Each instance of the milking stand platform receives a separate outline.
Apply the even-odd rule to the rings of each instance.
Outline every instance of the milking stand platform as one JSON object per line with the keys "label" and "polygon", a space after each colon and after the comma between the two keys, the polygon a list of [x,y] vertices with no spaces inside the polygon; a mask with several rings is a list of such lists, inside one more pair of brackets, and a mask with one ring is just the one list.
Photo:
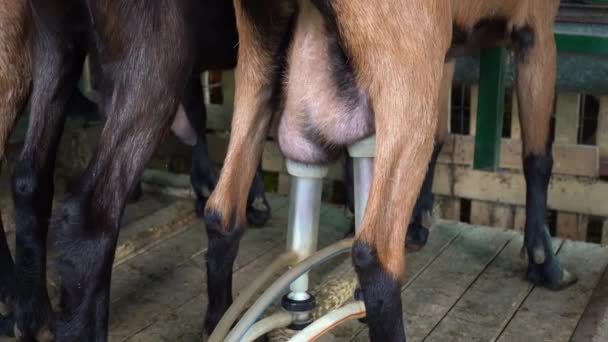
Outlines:
{"label": "milking stand platform", "polygon": [[[523,236],[513,231],[438,220],[431,230],[429,242],[421,251],[406,256],[407,266],[402,293],[408,341],[608,341],[608,248],[593,244],[554,239],[554,247],[563,265],[578,275],[580,282],[564,291],[554,292],[533,286],[523,279],[527,263],[520,257]],[[199,341],[206,301],[205,261],[206,235],[202,221],[195,216],[187,176],[170,176],[149,172],[145,176],[146,193],[142,200],[128,206],[118,245],[112,283],[110,315],[110,341]],[[502,50],[486,50],[481,54],[480,73],[480,99],[477,132],[475,156],[475,168],[492,169],[498,166],[504,85],[511,80],[505,68],[506,53]],[[235,297],[285,251],[290,199],[269,194],[273,217],[262,229],[249,229],[242,241],[234,270],[234,291]],[[565,22],[584,17],[598,22],[584,29],[567,23],[557,24],[556,38],[559,51],[598,55],[602,58],[608,55],[608,43],[605,16],[582,16],[574,6]],[[343,208],[324,203],[320,210],[319,249],[345,238],[351,226]],[[320,341],[368,341],[367,326],[354,319],[320,337]],[[564,82],[579,88],[582,83],[598,92],[608,88],[608,81],[598,79],[606,70],[600,60],[593,71],[567,78]],[[309,278],[310,288],[322,288],[335,268],[344,267],[347,254],[310,271]],[[0,199],[4,225],[11,244],[15,241],[9,187],[1,186]],[[51,247],[49,278],[49,291],[56,305],[57,299],[57,277],[53,266],[54,254]],[[561,64],[575,69],[578,56]],[[5,172],[0,180],[8,185]],[[269,311],[279,308],[278,302]]]}
{"label": "milking stand platform", "polygon": [[[468,225],[460,223],[440,221],[432,229],[428,245],[419,252],[407,255],[407,270],[402,295],[406,316],[409,341],[491,341],[608,341],[608,249],[594,244],[556,240],[554,245],[563,264],[579,276],[579,283],[561,292],[553,292],[532,286],[523,279],[526,263],[519,257],[523,237],[514,231]],[[205,266],[204,259],[206,240],[203,223],[195,217],[191,200],[149,192],[153,190],[183,196],[190,192],[187,177],[174,177],[172,187],[154,185],[156,176],[147,174],[147,193],[141,201],[128,206],[124,226],[121,234],[113,276],[110,315],[110,341],[198,341],[206,303]],[[274,215],[265,228],[248,230],[244,237],[234,271],[234,290],[235,296],[256,278],[285,248],[288,202],[286,197],[268,195]],[[323,204],[320,215],[319,249],[345,237],[350,225],[342,207]],[[324,341],[367,341],[366,325],[354,320],[337,328],[319,340]],[[311,287],[324,281],[325,275],[344,260],[345,256],[311,271],[310,277]],[[49,276],[51,295],[56,298],[56,277],[52,271]],[[0,200],[3,209],[11,206],[7,192],[3,189]],[[9,219],[11,210],[3,210],[5,228],[12,230]]]}

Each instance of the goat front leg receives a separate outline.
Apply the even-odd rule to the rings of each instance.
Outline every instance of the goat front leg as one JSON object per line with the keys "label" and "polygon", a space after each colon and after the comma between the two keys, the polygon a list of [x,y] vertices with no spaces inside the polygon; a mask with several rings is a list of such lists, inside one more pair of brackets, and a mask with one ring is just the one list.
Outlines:
{"label": "goat front leg", "polygon": [[360,85],[368,91],[375,114],[376,144],[373,179],[361,231],[357,235],[353,248],[352,258],[359,279],[366,308],[371,340],[375,342],[405,341],[400,279],[404,270],[404,250],[407,229],[403,225],[409,220],[422,184],[432,151],[437,119],[438,99],[445,56],[451,35],[451,22],[448,8],[438,2],[418,1],[389,1],[380,3],[356,0],[345,0],[332,3],[344,44],[357,72]]}
{"label": "goat front leg", "polygon": [[208,305],[204,328],[207,334],[211,333],[232,302],[232,271],[240,240],[245,228],[248,193],[262,153],[263,141],[266,136],[273,112],[274,88],[280,79],[280,69],[275,63],[285,52],[284,43],[295,8],[293,1],[280,2],[269,0],[253,3],[242,0],[236,0],[235,5],[239,42],[238,60],[236,72],[236,89],[234,110],[230,140],[227,153],[217,186],[207,202],[205,216],[208,238],[207,265]]}
{"label": "goat front leg", "polygon": [[[22,111],[30,91],[31,80],[30,41],[29,18],[26,1],[8,1],[0,3],[0,27],[4,28],[0,32],[0,58],[0,168],[4,158],[10,134],[17,120],[18,114]],[[1,219],[0,217],[0,335],[13,336],[13,306],[15,298],[15,282],[14,263],[9,249]]]}
{"label": "goat front leg", "polygon": [[551,118],[554,96],[556,65],[556,49],[553,37],[553,24],[539,20],[535,25],[535,29],[525,28],[518,30],[515,36],[515,45],[517,49],[517,88],[523,139],[523,165],[526,182],[526,217],[524,247],[528,257],[527,279],[535,284],[540,284],[554,290],[559,290],[576,282],[577,278],[562,267],[553,252],[551,238],[546,224],[547,206],[547,193],[553,165],[552,150],[552,131]]}
{"label": "goat front leg", "polygon": [[[90,12],[94,19],[96,44],[99,49],[104,73],[103,77],[112,83],[100,90],[106,118],[94,155],[79,181],[77,189],[71,193],[53,215],[53,226],[59,255],[57,265],[61,280],[61,313],[58,320],[57,333],[59,341],[107,341],[111,275],[120,224],[128,197],[138,182],[148,161],[161,140],[169,130],[193,65],[193,42],[183,19],[187,14],[184,7],[170,0],[149,3],[145,6],[122,6],[126,2],[90,2]],[[162,10],[163,16],[155,15]]]}
{"label": "goat front leg", "polygon": [[82,46],[81,24],[77,19],[83,17],[84,10],[78,2],[70,0],[58,1],[30,1],[33,17],[32,47],[33,85],[30,101],[30,120],[26,140],[12,177],[12,193],[15,210],[16,240],[15,266],[17,295],[15,310],[15,334],[18,340],[48,340],[53,338],[52,329],[52,313],[46,285],[47,249],[47,234],[54,189],[53,179],[56,154],[65,119],[67,103],[77,85],[85,55]]}

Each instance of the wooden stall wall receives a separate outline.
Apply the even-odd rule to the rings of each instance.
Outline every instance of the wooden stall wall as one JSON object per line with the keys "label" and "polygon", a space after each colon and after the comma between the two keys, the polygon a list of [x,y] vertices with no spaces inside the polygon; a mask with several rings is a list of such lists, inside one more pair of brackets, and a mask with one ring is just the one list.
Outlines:
{"label": "wooden stall wall", "polygon": [[[437,196],[436,214],[441,218],[523,231],[525,219],[525,181],[522,173],[520,124],[517,112],[517,100],[512,91],[507,90],[506,110],[499,172],[480,171],[472,169],[476,120],[478,86],[474,85],[454,85],[449,113],[450,136],[441,153],[435,175],[434,192]],[[608,244],[608,96],[564,92],[556,94],[555,115],[554,171],[549,192],[549,225],[553,235],[565,238]],[[208,109],[208,138],[212,160],[220,165],[225,154],[229,135],[234,89],[234,71],[204,73],[202,77]],[[276,143],[276,129],[273,129],[266,142],[263,159],[266,183],[270,191],[287,194],[290,186],[290,178],[286,171],[283,158]],[[334,202],[341,202],[344,198],[342,165],[338,163],[332,166],[324,188],[324,200]]]}

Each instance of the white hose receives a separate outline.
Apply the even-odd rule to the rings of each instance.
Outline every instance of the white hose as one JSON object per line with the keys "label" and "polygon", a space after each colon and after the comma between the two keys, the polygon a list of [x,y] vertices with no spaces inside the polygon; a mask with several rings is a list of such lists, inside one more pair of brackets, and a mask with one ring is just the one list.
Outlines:
{"label": "white hose", "polygon": [[251,299],[258,291],[263,286],[267,283],[269,279],[282,269],[298,261],[298,254],[294,252],[288,252],[282,254],[261,273],[250,285],[246,287],[236,299],[222,318],[209,338],[208,342],[221,342],[228,333],[232,325],[237,319]]}
{"label": "white hose", "polygon": [[314,254],[295,266],[282,276],[269,287],[250,308],[243,316],[235,327],[228,335],[224,341],[229,342],[239,342],[249,329],[271,303],[295,280],[314,266],[322,263],[337,255],[350,251],[354,239],[346,239],[327,247]]}
{"label": "white hose", "polygon": [[271,331],[275,329],[283,328],[287,326],[292,323],[293,319],[293,315],[286,311],[281,311],[266,318],[261,320],[254,325],[250,329],[243,339],[243,342],[251,342]]}
{"label": "white hose", "polygon": [[289,342],[310,342],[315,340],[340,324],[351,319],[364,318],[366,312],[364,303],[362,301],[358,301],[347,304],[342,307],[332,311],[326,315],[315,321],[290,339]]}

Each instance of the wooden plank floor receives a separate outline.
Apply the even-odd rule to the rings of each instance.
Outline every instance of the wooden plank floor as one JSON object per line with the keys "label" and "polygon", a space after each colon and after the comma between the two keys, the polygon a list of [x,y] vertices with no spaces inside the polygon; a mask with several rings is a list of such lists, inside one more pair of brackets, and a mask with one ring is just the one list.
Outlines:
{"label": "wooden plank floor", "polygon": [[[579,276],[579,284],[561,292],[553,292],[532,286],[522,278],[527,264],[519,257],[523,239],[516,232],[440,221],[433,229],[428,245],[419,252],[408,255],[406,278],[402,292],[408,341],[608,341],[608,249],[585,243],[555,240],[554,246],[562,263]],[[166,196],[146,194],[143,200],[127,208],[124,228],[121,233],[113,276],[110,315],[110,341],[198,341],[206,303],[205,261],[206,237],[203,225],[194,215],[191,201],[174,199]],[[243,239],[235,267],[234,292],[238,293],[284,250],[288,204],[284,197],[270,196],[274,215],[268,225],[261,229],[250,229]],[[320,247],[325,246],[344,237],[350,226],[342,208],[324,205],[321,215]],[[337,328],[324,337],[322,341],[365,341],[369,339],[366,326],[355,320]],[[311,275],[313,282],[323,281],[323,276],[343,258],[317,270]],[[51,293],[55,293],[55,276],[50,272]]]}

